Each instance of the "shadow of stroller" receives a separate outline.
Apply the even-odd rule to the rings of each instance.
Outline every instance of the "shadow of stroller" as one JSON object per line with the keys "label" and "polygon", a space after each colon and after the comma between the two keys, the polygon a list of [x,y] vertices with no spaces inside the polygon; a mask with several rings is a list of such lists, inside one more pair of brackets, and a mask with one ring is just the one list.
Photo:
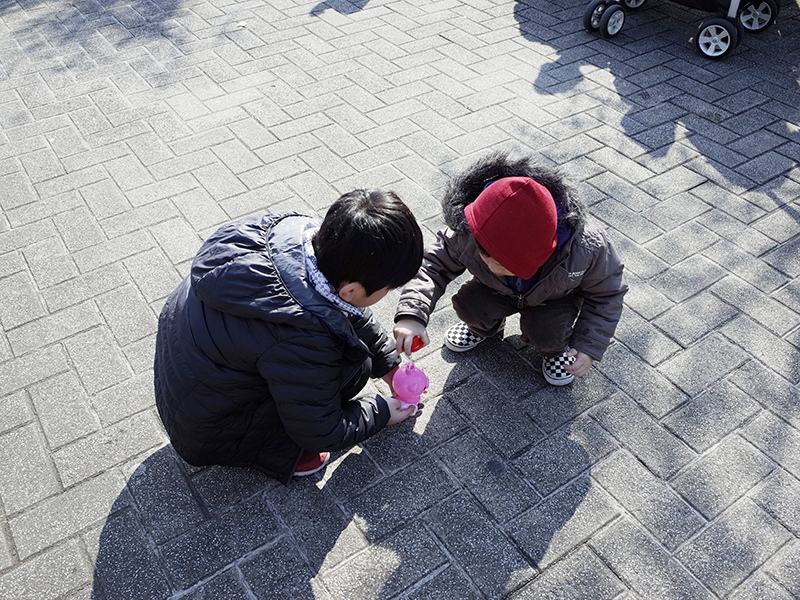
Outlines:
{"label": "shadow of stroller", "polygon": [[[565,391],[554,395],[540,384],[525,391],[524,380],[508,395],[501,394],[489,378],[475,368],[482,356],[469,360],[447,354],[445,362],[422,359],[419,363],[440,387],[432,389],[418,416],[385,431],[358,447],[334,457],[325,472],[283,486],[253,470],[221,467],[195,468],[183,462],[169,445],[154,453],[135,469],[113,507],[99,537],[92,595],[97,600],[176,598],[326,598],[370,599],[394,597],[402,592],[409,598],[499,598],[536,580],[542,570],[574,547],[574,533],[563,536],[564,525],[577,513],[586,498],[596,504],[586,472],[593,460],[582,446],[588,438],[570,423],[572,393]],[[502,343],[499,361],[493,360],[495,376],[519,356]],[[534,424],[534,416],[546,408],[550,417],[538,416],[545,429]]]}
{"label": "shadow of stroller", "polygon": [[[604,39],[584,30],[581,17],[589,3],[566,4],[549,0],[543,3],[519,0],[513,9],[522,36],[531,43],[541,59],[534,87],[541,96],[581,96],[573,104],[587,130],[585,119],[595,119],[598,126],[580,147],[583,154],[609,147],[630,160],[631,170],[637,169],[635,162],[657,175],[680,164],[689,167],[683,172],[687,185],[711,181],[727,193],[754,192],[746,199],[767,210],[785,205],[792,192],[787,175],[797,164],[798,154],[792,143],[800,113],[796,72],[800,55],[799,7],[793,2],[782,2],[779,22],[763,33],[745,35],[737,51],[719,63],[698,55],[687,42],[684,52],[674,47],[693,36],[704,13],[669,2],[651,2],[630,15],[624,30],[612,39]],[[629,172],[634,184],[642,180],[641,190],[663,200],[671,188],[658,178],[647,182],[647,173]],[[562,113],[555,129],[568,127],[572,115]],[[548,46],[553,51],[537,49],[538,44]]]}

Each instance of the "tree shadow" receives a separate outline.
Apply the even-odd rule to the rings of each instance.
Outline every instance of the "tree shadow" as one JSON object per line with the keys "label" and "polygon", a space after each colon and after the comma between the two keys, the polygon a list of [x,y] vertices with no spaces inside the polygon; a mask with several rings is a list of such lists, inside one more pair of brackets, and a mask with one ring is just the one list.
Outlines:
{"label": "tree shadow", "polygon": [[[119,52],[146,44],[153,53],[151,59],[165,58],[176,53],[175,46],[198,39],[173,20],[182,8],[183,0],[113,0],[77,2],[55,8],[43,0],[30,0],[25,2],[12,1],[0,4],[0,12],[11,23],[16,13],[24,13],[25,30],[15,37],[19,47],[7,50],[12,54],[4,67],[8,73],[24,72],[32,62],[38,63],[38,70],[42,69],[42,61],[52,63],[54,69],[82,71],[104,65]],[[53,47],[58,47],[58,54],[53,56]]]}
{"label": "tree shadow", "polygon": [[354,14],[364,9],[370,0],[325,0],[315,5],[311,10],[309,14],[312,16],[319,17],[328,9],[333,10],[341,14]]}
{"label": "tree shadow", "polygon": [[[681,174],[688,186],[699,184],[704,178],[766,210],[778,207],[798,221],[798,212],[787,205],[796,195],[796,185],[786,175],[797,166],[796,127],[800,117],[797,99],[800,93],[796,73],[800,59],[800,6],[784,0],[778,24],[759,34],[746,34],[737,49],[723,60],[714,62],[697,54],[691,40],[703,19],[713,15],[669,2],[648,2],[638,11],[629,11],[623,30],[610,40],[583,29],[582,16],[588,3],[538,2],[519,0],[513,9],[521,34],[542,57],[534,87],[541,96],[568,96],[582,94],[574,109],[598,122],[589,139],[593,144],[586,152],[606,146],[628,159],[631,170],[639,164],[658,174],[683,164],[689,169]],[[644,174],[640,190],[662,200],[672,194],[680,177],[656,177],[648,181]],[[572,114],[564,114],[562,120],[572,119]]]}
{"label": "tree shadow", "polygon": [[[499,343],[494,358],[475,356],[468,360],[445,351],[432,351],[418,362],[434,383],[417,417],[386,430],[353,450],[338,455],[324,472],[284,486],[252,470],[218,467],[194,468],[183,462],[169,445],[154,453],[137,467],[117,499],[98,538],[92,597],[97,600],[175,598],[332,598],[392,598],[402,593],[409,598],[500,598],[525,585],[534,585],[541,572],[585,540],[587,510],[594,514],[601,499],[592,488],[587,473],[596,455],[590,423],[573,427],[572,392],[550,393],[540,381],[534,388],[509,380],[503,393],[493,380],[520,357],[509,344]],[[488,359],[494,367],[489,375],[482,372]],[[567,525],[577,513],[578,523]]]}

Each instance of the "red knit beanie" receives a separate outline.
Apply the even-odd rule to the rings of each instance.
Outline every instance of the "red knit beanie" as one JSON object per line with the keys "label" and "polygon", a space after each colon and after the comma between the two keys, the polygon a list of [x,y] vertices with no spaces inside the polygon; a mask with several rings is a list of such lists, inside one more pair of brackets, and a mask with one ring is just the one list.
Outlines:
{"label": "red knit beanie", "polygon": [[466,219],[472,233],[480,244],[498,263],[518,277],[525,279],[532,277],[543,263],[551,256],[557,245],[557,210],[552,196],[546,188],[531,178],[523,177],[509,177],[500,179],[488,185],[475,200],[465,208]]}

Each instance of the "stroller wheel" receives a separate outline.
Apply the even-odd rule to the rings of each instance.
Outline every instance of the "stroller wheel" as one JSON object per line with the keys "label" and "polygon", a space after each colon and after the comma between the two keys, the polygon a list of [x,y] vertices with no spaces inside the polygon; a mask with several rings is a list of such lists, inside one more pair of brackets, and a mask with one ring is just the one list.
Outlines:
{"label": "stroller wheel", "polygon": [[736,26],[726,19],[721,17],[716,17],[705,20],[699,27],[695,40],[695,44],[698,51],[703,55],[712,59],[720,59],[729,54],[735,49],[738,44],[739,40],[738,32]]}
{"label": "stroller wheel", "polygon": [[623,0],[624,5],[629,9],[634,10],[640,8],[645,4],[646,0]]}
{"label": "stroller wheel", "polygon": [[779,10],[779,6],[775,0],[747,0],[742,5],[738,18],[746,30],[751,33],[758,33],[763,31],[770,27],[776,20]]}
{"label": "stroller wheel", "polygon": [[606,9],[601,17],[599,30],[602,36],[607,37],[612,37],[618,34],[621,30],[624,24],[625,18],[625,12],[621,5],[617,4],[613,4]]}
{"label": "stroller wheel", "polygon": [[606,0],[592,0],[584,13],[583,22],[584,27],[587,31],[592,32],[597,31],[600,26],[600,21],[604,12],[611,3]]}

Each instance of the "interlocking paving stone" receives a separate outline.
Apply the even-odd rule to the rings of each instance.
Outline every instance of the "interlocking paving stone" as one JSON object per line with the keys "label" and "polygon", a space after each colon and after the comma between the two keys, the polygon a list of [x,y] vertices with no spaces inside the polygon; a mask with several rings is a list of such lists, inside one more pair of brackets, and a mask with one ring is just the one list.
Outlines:
{"label": "interlocking paving stone", "polygon": [[778,288],[787,282],[787,278],[780,272],[744,251],[734,244],[725,240],[721,240],[704,251],[704,255],[716,262],[752,285],[764,294]]}
{"label": "interlocking paving stone", "polygon": [[382,433],[364,443],[364,447],[385,471],[392,472],[416,460],[439,445],[456,436],[468,428],[467,422],[444,397],[428,398],[426,394],[421,402],[422,406],[415,417],[408,419],[391,432]]}
{"label": "interlocking paving stone", "polygon": [[774,520],[748,499],[744,499],[730,509],[698,536],[681,549],[676,555],[698,578],[717,594],[726,595],[760,566],[791,538],[787,530]]}
{"label": "interlocking paving stone", "polygon": [[[346,516],[329,495],[316,489],[313,482],[305,482],[296,489],[277,487],[269,497],[279,516],[285,525],[292,533],[295,545],[303,554],[308,563],[316,572],[323,568],[327,569],[331,568],[347,558],[370,545],[360,526],[368,527],[370,522],[366,514],[362,515],[355,511],[349,511]],[[347,466],[346,462],[338,466],[333,476],[347,477]]]}
{"label": "interlocking paving stone", "polygon": [[731,600],[791,600],[791,597],[785,589],[773,581],[761,572],[759,572],[742,584],[734,593],[729,596]]}
{"label": "interlocking paving stone", "polygon": [[607,494],[591,482],[588,478],[584,477],[562,488],[533,508],[520,516],[508,525],[506,530],[517,545],[536,565],[539,569],[544,570],[580,545],[611,521],[620,513],[620,509]]}
{"label": "interlocking paving stone", "polygon": [[478,500],[494,519],[501,523],[508,521],[537,502],[540,497],[519,478],[509,464],[484,440],[477,436],[468,434],[459,437],[443,446],[439,452],[439,457],[446,466],[462,480],[464,485]]}
{"label": "interlocking paving stone", "polygon": [[97,225],[95,220],[91,218],[91,214],[87,208],[79,208],[68,212],[65,212],[55,216],[54,220],[61,237],[69,251],[78,251],[98,243],[105,241],[102,229]]}
{"label": "interlocking paving stone", "polygon": [[659,427],[658,423],[632,402],[621,394],[617,394],[604,402],[590,413],[599,423],[605,429],[631,451],[658,477],[668,479],[694,458],[694,452],[676,437]]}
{"label": "interlocking paving stone", "polygon": [[114,598],[151,598],[168,597],[172,592],[172,586],[161,561],[154,550],[154,543],[146,534],[138,520],[138,516],[134,508],[125,508],[109,516],[102,527],[84,536],[88,546],[96,550],[94,569],[92,593],[102,600],[110,600]]}
{"label": "interlocking paving stone", "polygon": [[45,498],[57,493],[62,489],[38,430],[34,424],[29,424],[3,434],[0,446],[0,496],[3,500],[5,514],[12,514],[30,506]]}
{"label": "interlocking paving stone", "polygon": [[[410,521],[412,514],[418,513],[435,505],[457,489],[445,471],[433,461],[416,462],[404,470],[382,481],[346,502],[343,507],[351,514],[359,515],[359,521],[365,529],[364,533],[371,542],[378,539]],[[379,498],[392,497],[398,506],[403,506],[404,510],[387,512]]]}
{"label": "interlocking paving stone", "polygon": [[[487,381],[485,377],[476,376],[445,394],[444,398],[453,403],[457,410],[484,435],[490,439],[503,440],[503,444],[498,444],[498,449],[504,456],[511,456],[543,436],[542,434],[530,419],[519,408],[517,402],[513,401]],[[506,416],[510,414],[519,414],[525,418],[511,422]]]}
{"label": "interlocking paving stone", "polygon": [[743,366],[730,376],[730,380],[751,397],[766,406],[773,413],[779,416],[797,429],[800,429],[800,392],[797,387],[789,384],[781,377],[755,361],[751,361]]}
{"label": "interlocking paving stone", "polygon": [[800,431],[791,426],[768,411],[763,411],[757,418],[745,426],[742,433],[745,438],[794,476],[800,478]]}
{"label": "interlocking paving stone", "polygon": [[26,600],[30,598],[55,597],[63,595],[91,581],[91,572],[85,562],[77,542],[70,541],[51,548],[15,569],[0,575],[0,596],[9,600]]}
{"label": "interlocking paving stone", "polygon": [[796,597],[800,591],[800,545],[795,541],[785,547],[770,561],[765,569],[774,579]]}
{"label": "interlocking paving stone", "polygon": [[638,316],[633,311],[625,311],[622,316],[615,332],[615,338],[639,355],[650,365],[656,365],[682,349],[680,345],[670,339],[650,322]]}
{"label": "interlocking paving stone", "polygon": [[603,360],[596,367],[607,377],[614,382],[634,400],[655,416],[660,418],[687,400],[687,395],[670,382],[655,369],[620,345],[616,343],[607,350]]}
{"label": "interlocking paving stone", "polygon": [[671,487],[655,477],[632,456],[625,452],[618,452],[593,469],[592,475],[616,500],[627,511],[643,524],[654,537],[671,552],[705,525],[705,520],[675,493]]}
{"label": "interlocking paving stone", "polygon": [[0,405],[0,434],[4,433],[19,426],[29,422],[33,419],[33,414],[29,406],[25,392],[20,391],[18,392],[4,396]]}
{"label": "interlocking paving stone", "polygon": [[137,505],[143,526],[156,543],[161,543],[201,524],[205,519],[205,515],[198,501],[194,496],[187,480],[172,449],[168,446],[163,450],[152,455],[143,463],[138,465],[128,479],[127,488]]}
{"label": "interlocking paving stone", "polygon": [[683,346],[687,347],[718,327],[732,319],[739,314],[738,308],[721,300],[711,293],[703,292],[690,299],[673,307],[669,311],[658,316],[653,322]]}
{"label": "interlocking paving stone", "polygon": [[[242,562],[240,568],[247,585],[258,598],[291,598],[299,600],[328,600],[333,598],[322,584],[321,580],[315,577],[315,573],[310,570],[295,546],[288,537],[280,537],[278,542],[261,550],[252,557]],[[251,598],[248,594],[242,598]]]}
{"label": "interlocking paving stone", "polygon": [[[500,590],[512,590],[532,579],[536,574],[535,570],[512,543],[484,517],[483,511],[466,494],[458,494],[437,506],[424,517],[425,521],[444,546],[448,553],[455,558],[480,591],[490,597],[498,597]],[[492,551],[486,552],[489,547]]]}
{"label": "interlocking paving stone", "polygon": [[712,519],[735,502],[761,481],[774,471],[774,463],[739,436],[732,436],[705,454],[671,482],[672,487],[686,499],[708,519]]}
{"label": "interlocking paving stone", "polygon": [[651,283],[654,287],[675,302],[683,301],[694,295],[725,276],[726,272],[720,267],[700,255],[695,255],[678,264],[671,269],[657,276]]}
{"label": "interlocking paving stone", "polygon": [[[213,598],[224,598],[227,600],[249,600],[250,596],[241,576],[238,573],[237,569],[231,568],[216,576],[192,590],[182,596],[187,600],[209,600]],[[299,598],[301,597],[287,594],[276,594],[275,597],[286,597]],[[268,596],[267,594],[262,594],[262,598]],[[286,558],[280,557],[283,561]]]}
{"label": "interlocking paving stone", "polygon": [[628,518],[622,518],[591,541],[590,545],[606,565],[625,583],[643,598],[660,598],[672,600],[692,600],[696,599],[711,600],[715,596],[704,587],[679,563]]}
{"label": "interlocking paving stone", "polygon": [[625,589],[615,575],[589,550],[582,548],[569,556],[529,584],[511,596],[511,600],[540,600],[556,598],[568,598],[578,600],[598,600],[619,598],[618,594]]}
{"label": "interlocking paving stone", "polygon": [[[717,62],[698,56],[687,41],[701,19],[669,2],[629,14],[621,35],[605,39],[580,27],[585,4],[475,2],[261,3],[248,0],[105,3],[60,6],[9,0],[0,9],[0,461],[0,597],[68,600],[131,598],[536,598],[650,600],[709,598],[784,600],[800,596],[798,502],[800,474],[800,331],[797,102],[798,1],[783,1],[779,23]],[[336,452],[325,472],[286,486],[250,470],[188,466],[168,447],[153,407],[152,368],[156,318],[167,295],[188,272],[195,249],[221,224],[242,216],[292,210],[321,217],[338,194],[357,187],[393,188],[420,220],[426,244],[443,225],[439,202],[451,176],[493,148],[538,154],[545,165],[561,168],[614,240],[631,284],[614,344],[587,377],[558,390],[543,383],[538,352],[522,344],[517,322],[510,318],[505,334],[462,356],[441,348],[441,338],[456,319],[449,301],[460,282],[449,285],[429,326],[432,344],[414,356],[432,380],[420,415],[348,451]],[[390,330],[398,289],[374,311]],[[389,393],[378,381],[366,391]]]}
{"label": "interlocking paving stone", "polygon": [[780,336],[795,328],[800,321],[800,316],[770,298],[762,291],[750,285],[735,277],[727,277],[710,288],[713,293],[733,305],[759,323]]}
{"label": "interlocking paving stone", "polygon": [[123,267],[118,264],[110,264],[66,280],[43,290],[43,295],[49,309],[54,311],[83,302],[94,297],[95,295],[110,291],[127,284],[130,280]]}
{"label": "interlocking paving stone", "polygon": [[198,528],[159,546],[159,550],[167,569],[178,585],[184,588],[224,567],[235,559],[253,550],[274,540],[281,532],[280,526],[265,497],[261,495],[236,506],[226,513],[205,522]]}
{"label": "interlocking paving stone", "polygon": [[483,597],[462,571],[456,567],[449,566],[409,591],[403,596],[409,600],[446,600],[455,597],[465,600],[481,600]]}
{"label": "interlocking paving stone", "polygon": [[126,459],[163,444],[165,436],[156,416],[149,412],[139,413],[64,446],[52,453],[52,458],[61,479],[68,486],[102,472],[109,467],[123,463]]}
{"label": "interlocking paving stone", "polygon": [[549,495],[588,469],[617,447],[613,439],[593,420],[583,417],[545,439],[517,458],[514,463],[535,489],[544,496]]}
{"label": "interlocking paving stone", "polygon": [[[530,415],[536,425],[547,433],[551,433],[574,419],[578,416],[614,393],[616,389],[605,377],[595,372],[590,372],[581,380],[582,386],[566,386],[559,388],[547,385],[527,396],[520,398],[520,407]],[[536,365],[540,365],[541,357],[537,354],[529,360]],[[528,357],[531,353],[525,350]]]}
{"label": "interlocking paving stone", "polygon": [[749,356],[745,351],[730,343],[718,334],[712,334],[680,354],[668,360],[659,366],[659,370],[684,391],[693,397],[705,390],[749,360]]}
{"label": "interlocking paving stone", "polygon": [[627,273],[627,278],[629,285],[629,290],[626,294],[625,299],[625,303],[626,307],[633,310],[646,319],[653,319],[675,305],[662,294],[656,290],[639,277],[631,273]]}
{"label": "interlocking paving stone", "polygon": [[722,327],[722,332],[742,348],[746,348],[749,353],[761,361],[771,369],[795,384],[800,383],[800,348],[786,342],[751,319],[745,316],[740,316]]}
{"label": "interlocking paving stone", "polygon": [[5,330],[9,330],[46,314],[30,275],[24,272],[18,272],[2,279],[0,287],[0,320]]}
{"label": "interlocking paving stone", "polygon": [[430,575],[446,562],[447,558],[435,540],[421,523],[415,523],[382,541],[381,544],[370,546],[349,560],[320,575],[334,598],[366,599],[381,596],[393,596]]}
{"label": "interlocking paving stone", "polygon": [[797,501],[800,496],[800,482],[784,471],[780,470],[768,479],[764,483],[751,497],[768,513],[796,536],[800,530],[800,505]]}
{"label": "interlocking paving stone", "polygon": [[724,380],[662,419],[665,426],[698,452],[704,452],[734,430],[741,427],[760,411],[760,406],[749,396],[728,382]]}
{"label": "interlocking paving stone", "polygon": [[121,502],[114,500],[125,485],[121,474],[116,471],[110,471],[69,489],[62,494],[52,497],[9,520],[9,526],[19,557],[23,559],[69,537],[95,523],[104,521],[112,511],[120,510],[127,505],[127,497]]}
{"label": "interlocking paving stone", "polygon": [[718,236],[694,221],[690,221],[673,229],[644,245],[645,248],[669,264],[674,265],[696,254],[701,253],[707,248],[719,240]]}
{"label": "interlocking paving stone", "polygon": [[33,405],[51,449],[56,448],[98,430],[100,425],[92,413],[91,400],[74,373],[68,372],[28,387]]}
{"label": "interlocking paving stone", "polygon": [[121,382],[130,377],[130,369],[125,359],[107,328],[101,326],[75,335],[65,342],[70,357],[83,384],[90,393],[95,393]]}

